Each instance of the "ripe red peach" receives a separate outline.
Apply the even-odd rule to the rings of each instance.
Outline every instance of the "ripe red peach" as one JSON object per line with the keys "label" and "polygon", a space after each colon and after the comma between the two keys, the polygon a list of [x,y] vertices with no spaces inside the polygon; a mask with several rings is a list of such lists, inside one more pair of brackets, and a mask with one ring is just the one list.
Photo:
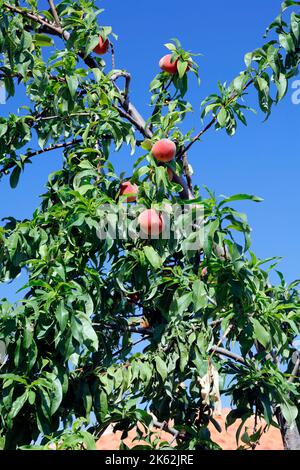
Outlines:
{"label": "ripe red peach", "polygon": [[176,146],[174,142],[169,139],[161,139],[153,145],[151,152],[152,152],[153,157],[162,162],[168,162],[172,160],[175,156],[176,152]]}
{"label": "ripe red peach", "polygon": [[152,235],[156,236],[160,234],[164,230],[165,224],[164,219],[161,213],[160,213],[154,209],[149,209],[142,211],[138,218],[138,222],[143,233],[147,235]]}
{"label": "ripe red peach", "polygon": [[105,54],[108,50],[109,46],[109,40],[107,39],[106,38],[105,42],[101,36],[99,36],[99,42],[97,46],[93,49],[94,53],[101,55]]}
{"label": "ripe red peach", "polygon": [[129,181],[124,181],[126,182],[122,182],[120,186],[120,195],[128,195],[128,196],[126,200],[128,203],[137,201],[136,200],[136,197],[138,193],[138,186],[135,184],[133,184]]}
{"label": "ripe red peach", "polygon": [[172,62],[171,61],[172,54],[167,54],[161,58],[159,62],[159,66],[162,70],[167,72],[171,74],[173,74],[177,73],[177,65],[178,59]]}

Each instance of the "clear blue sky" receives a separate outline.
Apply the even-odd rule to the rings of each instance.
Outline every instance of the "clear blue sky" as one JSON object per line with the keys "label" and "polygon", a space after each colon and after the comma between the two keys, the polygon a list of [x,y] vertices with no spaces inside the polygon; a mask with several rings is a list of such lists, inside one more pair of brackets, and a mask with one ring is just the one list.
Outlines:
{"label": "clear blue sky", "polygon": [[[201,129],[199,106],[203,98],[217,90],[217,81],[230,81],[244,68],[243,55],[262,44],[262,36],[266,27],[278,14],[281,0],[253,0],[246,4],[238,0],[206,2],[195,0],[153,0],[149,3],[136,0],[103,0],[97,4],[106,9],[101,18],[104,25],[111,25],[120,38],[115,46],[117,68],[125,68],[132,74],[131,99],[145,116],[149,116],[149,83],[158,71],[158,61],[167,51],[162,45],[174,37],[178,37],[185,49],[204,54],[197,59],[200,66],[201,86],[197,86],[196,79],[190,77],[189,99],[194,106],[195,112],[188,119],[188,126]],[[253,231],[253,249],[259,257],[284,256],[279,268],[289,281],[299,277],[300,254],[298,236],[300,227],[299,216],[300,187],[299,128],[300,105],[293,105],[291,99],[293,90],[289,90],[285,100],[274,109],[269,121],[263,123],[263,114],[248,115],[248,127],[239,126],[236,137],[230,138],[223,132],[208,131],[202,142],[195,145],[190,152],[189,158],[195,172],[194,183],[205,184],[219,195],[243,192],[259,195],[264,198],[264,202],[259,204],[244,202],[235,203],[237,209],[248,214]],[[27,167],[16,190],[10,189],[7,179],[0,182],[0,218],[11,215],[21,219],[30,216],[39,203],[39,195],[43,193],[48,173],[60,168],[62,161],[61,154],[52,152],[34,159],[33,164]],[[129,149],[125,148],[112,157],[118,171],[125,170],[130,174],[135,156],[130,156]],[[15,98],[0,106],[0,111],[5,115],[25,103],[21,88]],[[0,298],[6,296],[11,300],[15,300],[14,291],[25,282],[21,277],[15,284],[0,287]],[[250,92],[248,104],[255,105],[254,93]]]}

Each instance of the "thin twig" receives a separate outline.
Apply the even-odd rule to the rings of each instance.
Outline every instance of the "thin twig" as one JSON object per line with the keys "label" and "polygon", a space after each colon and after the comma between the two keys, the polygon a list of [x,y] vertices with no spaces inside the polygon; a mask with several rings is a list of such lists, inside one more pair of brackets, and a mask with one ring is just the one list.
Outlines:
{"label": "thin twig", "polygon": [[62,29],[59,27],[55,26],[42,17],[38,15],[36,15],[32,12],[27,10],[28,9],[23,9],[3,2],[3,6],[11,11],[19,14],[33,20],[46,27],[53,31],[54,33],[58,35],[62,35],[63,33]]}
{"label": "thin twig", "polygon": [[56,23],[58,27],[61,27],[61,25],[59,17],[53,0],[48,0],[49,5],[53,16]]}
{"label": "thin twig", "polygon": [[153,329],[151,328],[136,327],[136,326],[127,325],[121,326],[123,325],[117,325],[110,323],[93,323],[93,325],[108,328],[114,330],[119,330],[126,331],[143,335],[152,335],[153,333]]}
{"label": "thin twig", "polygon": [[[5,74],[0,74],[0,79],[11,78],[17,78],[21,80],[22,79],[26,76],[16,72],[17,73]],[[66,82],[65,78],[50,74],[49,73],[48,78],[51,80],[59,82]],[[27,71],[26,75],[29,77],[32,77],[32,72],[28,70]]]}
{"label": "thin twig", "polygon": [[[113,81],[113,84],[118,93],[118,98],[121,108],[117,106],[112,105],[119,113],[123,117],[130,121],[140,133],[145,137],[151,139],[153,134],[146,122],[132,103],[123,95],[117,85]],[[61,36],[63,39],[68,40],[70,36],[68,32],[62,30],[62,28],[55,26],[47,21],[41,16],[33,14],[33,12],[26,10],[4,3],[3,6],[12,11],[35,21],[49,29],[53,34]],[[174,173],[173,180],[177,183],[182,186],[183,190],[179,193],[182,199],[193,199],[193,196],[183,178]],[[98,66],[97,62],[90,56],[85,56],[84,52],[79,52],[79,55],[88,67],[93,68],[97,68]]]}
{"label": "thin twig", "polygon": [[149,338],[147,337],[143,337],[141,338],[135,342],[123,347],[116,351],[112,354],[112,357],[114,357],[120,354],[124,351],[126,351],[129,347],[131,348],[142,342],[147,340]]}
{"label": "thin twig", "polygon": [[217,346],[212,346],[211,349],[216,353],[220,355],[223,355],[231,359],[235,360],[235,361],[244,365],[247,365],[246,362],[243,357],[240,356],[234,353],[233,352]]}
{"label": "thin twig", "polygon": [[127,102],[127,109],[128,107],[129,89],[131,80],[131,76],[130,73],[127,72],[122,70],[117,70],[110,76],[110,80],[114,83],[118,78],[123,77],[125,78],[125,86],[123,94],[124,97]]}
{"label": "thin twig", "polygon": [[112,69],[115,69],[115,52],[113,43],[110,40],[109,42],[111,50],[112,67]]}
{"label": "thin twig", "polygon": [[[26,154],[26,159],[28,159],[41,154],[52,151],[57,149],[64,148],[81,143],[83,139],[75,139],[75,140],[68,142],[55,144],[46,148],[35,151],[30,152]],[[1,170],[0,168],[0,174],[5,173],[15,166],[16,166],[16,161],[13,161],[4,166]]]}
{"label": "thin twig", "polygon": [[[233,327],[232,323],[231,325],[228,326],[228,327],[218,342],[216,346],[217,349],[220,345],[221,345],[223,341],[227,336],[229,334]],[[212,358],[212,357],[216,351],[214,350],[211,355],[210,358]]]}
{"label": "thin twig", "polygon": [[[217,120],[218,114],[220,113],[217,113],[209,123],[198,133],[186,147],[182,150],[181,154],[185,153],[186,152],[191,148],[193,144],[199,140],[201,136],[211,128]],[[228,105],[238,97],[239,95],[240,94],[236,93],[232,95],[228,101],[227,105]],[[244,87],[242,91],[245,91],[254,81],[252,78]]]}

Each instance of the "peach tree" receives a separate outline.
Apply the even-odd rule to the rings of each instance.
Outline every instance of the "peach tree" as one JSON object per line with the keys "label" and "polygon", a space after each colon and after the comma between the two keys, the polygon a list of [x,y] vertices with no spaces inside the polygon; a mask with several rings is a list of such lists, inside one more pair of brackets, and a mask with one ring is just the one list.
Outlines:
{"label": "peach tree", "polygon": [[[237,439],[241,448],[254,449],[266,427],[279,426],[286,450],[299,448],[299,357],[295,342],[299,334],[300,306],[297,280],[288,286],[280,272],[277,285],[270,282],[269,275],[277,261],[258,259],[251,250],[250,226],[245,215],[236,209],[235,201],[251,200],[259,203],[259,197],[239,193],[219,200],[211,190],[193,185],[188,151],[209,129],[224,130],[230,137],[235,134],[238,121],[246,125],[246,91],[251,87],[256,90],[260,109],[268,118],[273,108],[286,94],[290,79],[297,75],[300,56],[300,1],[285,1],[278,16],[268,29],[262,47],[245,55],[245,68],[229,85],[219,83],[217,91],[201,102],[203,126],[198,132],[183,130],[182,123],[192,108],[187,100],[189,80],[199,79],[196,57],[183,49],[178,39],[166,44],[168,52],[160,61],[161,69],[150,84],[152,113],[144,119],[130,99],[131,73],[116,68],[114,58],[115,36],[110,27],[101,25],[101,12],[92,0],[49,0],[44,11],[37,0],[0,0],[0,75],[9,99],[15,92],[26,95],[31,105],[0,119],[0,175],[15,189],[22,173],[48,152],[60,151],[63,157],[61,169],[50,175],[40,205],[28,221],[6,216],[0,229],[0,282],[12,282],[22,271],[28,277],[18,302],[12,304],[2,298],[0,309],[0,437],[3,449],[46,447],[51,443],[58,448],[94,448],[96,439],[111,425],[126,434],[139,422],[144,428],[144,445],[136,443],[136,448],[175,446],[179,449],[219,449],[211,438],[208,425],[220,428],[214,416],[220,405],[220,393],[230,397],[232,409],[227,418],[227,426],[240,419]],[[104,220],[112,227],[123,210],[131,230],[138,220],[147,236],[100,236],[99,229]],[[112,152],[121,149],[138,155],[126,178],[115,171],[110,158]],[[183,221],[188,229],[177,236],[161,237],[167,215],[173,228]],[[155,430],[161,427],[173,435],[169,442],[157,442]],[[254,416],[254,428],[247,427],[247,418]],[[147,213],[142,217],[135,212],[139,206]],[[200,207],[203,215],[199,224],[197,213]],[[175,218],[172,207],[180,210]]]}

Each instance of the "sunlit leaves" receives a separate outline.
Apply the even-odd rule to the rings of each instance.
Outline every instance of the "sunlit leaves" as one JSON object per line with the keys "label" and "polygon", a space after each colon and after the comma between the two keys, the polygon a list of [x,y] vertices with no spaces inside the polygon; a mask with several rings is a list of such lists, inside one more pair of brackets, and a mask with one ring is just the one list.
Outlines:
{"label": "sunlit leaves", "polygon": [[52,46],[54,43],[53,39],[50,37],[44,34],[35,34],[33,37],[33,39],[36,45],[39,46]]}

